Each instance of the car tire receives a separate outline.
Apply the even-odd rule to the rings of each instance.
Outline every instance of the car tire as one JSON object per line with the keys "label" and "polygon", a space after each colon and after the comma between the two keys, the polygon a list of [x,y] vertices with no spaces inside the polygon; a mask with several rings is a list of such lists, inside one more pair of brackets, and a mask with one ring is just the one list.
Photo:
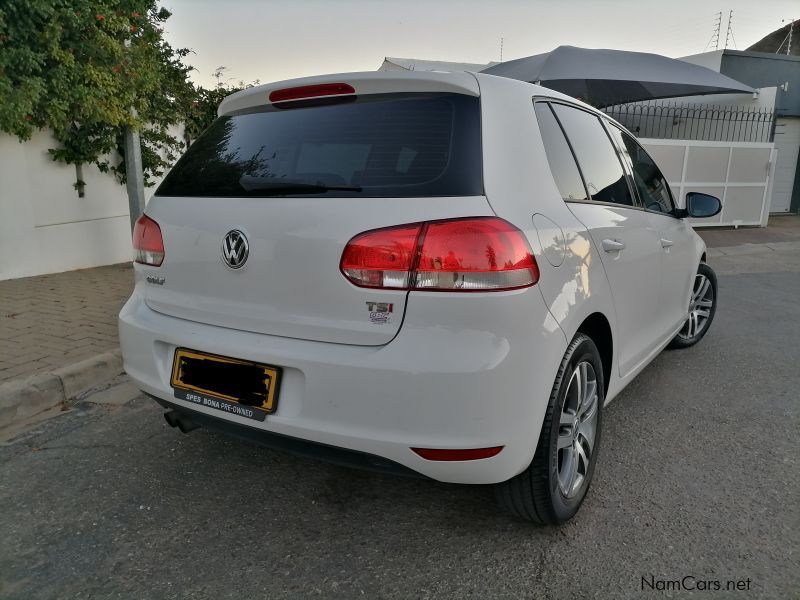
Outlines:
{"label": "car tire", "polygon": [[714,318],[717,304],[717,279],[714,270],[705,263],[700,263],[692,288],[687,318],[683,326],[667,347],[671,349],[680,349],[692,346],[701,340],[709,329]]}
{"label": "car tire", "polygon": [[562,523],[573,517],[581,506],[592,480],[600,442],[602,405],[604,400],[604,376],[601,357],[593,341],[583,333],[577,333],[568,347],[559,367],[532,462],[523,472],[511,479],[495,486],[496,496],[501,508],[519,518],[543,525],[554,525]]}

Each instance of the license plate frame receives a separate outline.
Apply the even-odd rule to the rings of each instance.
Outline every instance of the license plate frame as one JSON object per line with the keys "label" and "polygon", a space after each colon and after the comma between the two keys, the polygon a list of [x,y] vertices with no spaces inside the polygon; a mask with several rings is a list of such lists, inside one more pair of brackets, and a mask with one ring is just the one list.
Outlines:
{"label": "license plate frame", "polygon": [[[282,372],[280,367],[249,360],[235,358],[178,346],[174,352],[170,383],[177,398],[260,421],[264,421],[265,415],[274,413],[277,408]],[[187,364],[184,359],[195,362],[206,361],[216,366],[225,365],[260,369],[264,375],[265,387],[265,398],[261,405],[244,404],[241,398],[210,387],[206,387],[182,381],[183,370]]]}

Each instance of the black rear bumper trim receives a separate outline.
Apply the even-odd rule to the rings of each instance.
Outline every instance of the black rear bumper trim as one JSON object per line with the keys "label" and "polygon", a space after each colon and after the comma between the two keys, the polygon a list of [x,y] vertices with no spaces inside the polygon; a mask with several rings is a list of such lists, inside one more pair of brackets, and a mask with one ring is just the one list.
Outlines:
{"label": "black rear bumper trim", "polygon": [[176,411],[189,420],[206,429],[251,442],[261,446],[291,454],[344,467],[415,478],[427,479],[426,476],[400,464],[385,458],[363,452],[310,441],[243,425],[186,408],[144,392],[148,396],[164,408]]}

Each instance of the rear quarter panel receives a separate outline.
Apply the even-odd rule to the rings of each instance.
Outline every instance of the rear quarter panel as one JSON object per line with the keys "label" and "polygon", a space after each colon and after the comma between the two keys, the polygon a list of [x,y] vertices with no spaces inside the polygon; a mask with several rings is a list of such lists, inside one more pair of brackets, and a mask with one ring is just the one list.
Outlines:
{"label": "rear quarter panel", "polygon": [[[572,213],[562,199],[552,176],[533,108],[533,98],[540,89],[529,84],[486,75],[477,77],[481,88],[485,192],[494,211],[524,231],[532,246],[541,274],[537,287],[550,311],[568,340],[572,339],[585,319],[595,312],[602,313],[609,322],[612,332],[616,331],[616,316],[607,278],[598,253],[586,228]],[[534,215],[542,215],[561,228],[562,236],[539,235],[533,221]],[[609,390],[618,375],[615,342]],[[562,355],[550,357],[550,367],[554,378]],[[545,254],[563,255],[563,261],[555,267]]]}

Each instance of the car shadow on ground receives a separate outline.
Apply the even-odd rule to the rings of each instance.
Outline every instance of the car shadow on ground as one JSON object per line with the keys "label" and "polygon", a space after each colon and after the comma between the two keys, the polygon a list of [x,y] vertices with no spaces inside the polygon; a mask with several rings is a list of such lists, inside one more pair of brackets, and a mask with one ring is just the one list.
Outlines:
{"label": "car shadow on ground", "polygon": [[[256,506],[263,515],[279,515],[285,529],[301,530],[316,521],[341,520],[350,524],[346,530],[347,536],[355,529],[379,532],[384,527],[391,527],[396,535],[407,529],[412,538],[421,530],[446,532],[450,535],[484,535],[517,529],[528,535],[547,538],[577,522],[558,528],[541,527],[520,520],[500,511],[496,504],[493,487],[488,485],[459,485],[352,469],[291,455],[201,429],[185,435],[161,423],[160,408],[147,405],[147,399],[142,401],[151,434],[150,443],[164,446],[160,452],[169,453],[169,461],[150,474],[158,479],[157,488],[171,490],[169,495],[191,501],[201,513],[218,506],[247,508]],[[591,514],[605,503],[603,489],[610,465],[603,465],[603,447],[595,482],[578,517],[585,525],[592,521]],[[198,481],[206,482],[216,492],[198,496],[193,489]],[[603,446],[613,443],[613,436],[625,433],[618,431],[604,436]],[[614,403],[630,414],[624,395]],[[145,459],[145,463],[155,466],[159,463]]]}

